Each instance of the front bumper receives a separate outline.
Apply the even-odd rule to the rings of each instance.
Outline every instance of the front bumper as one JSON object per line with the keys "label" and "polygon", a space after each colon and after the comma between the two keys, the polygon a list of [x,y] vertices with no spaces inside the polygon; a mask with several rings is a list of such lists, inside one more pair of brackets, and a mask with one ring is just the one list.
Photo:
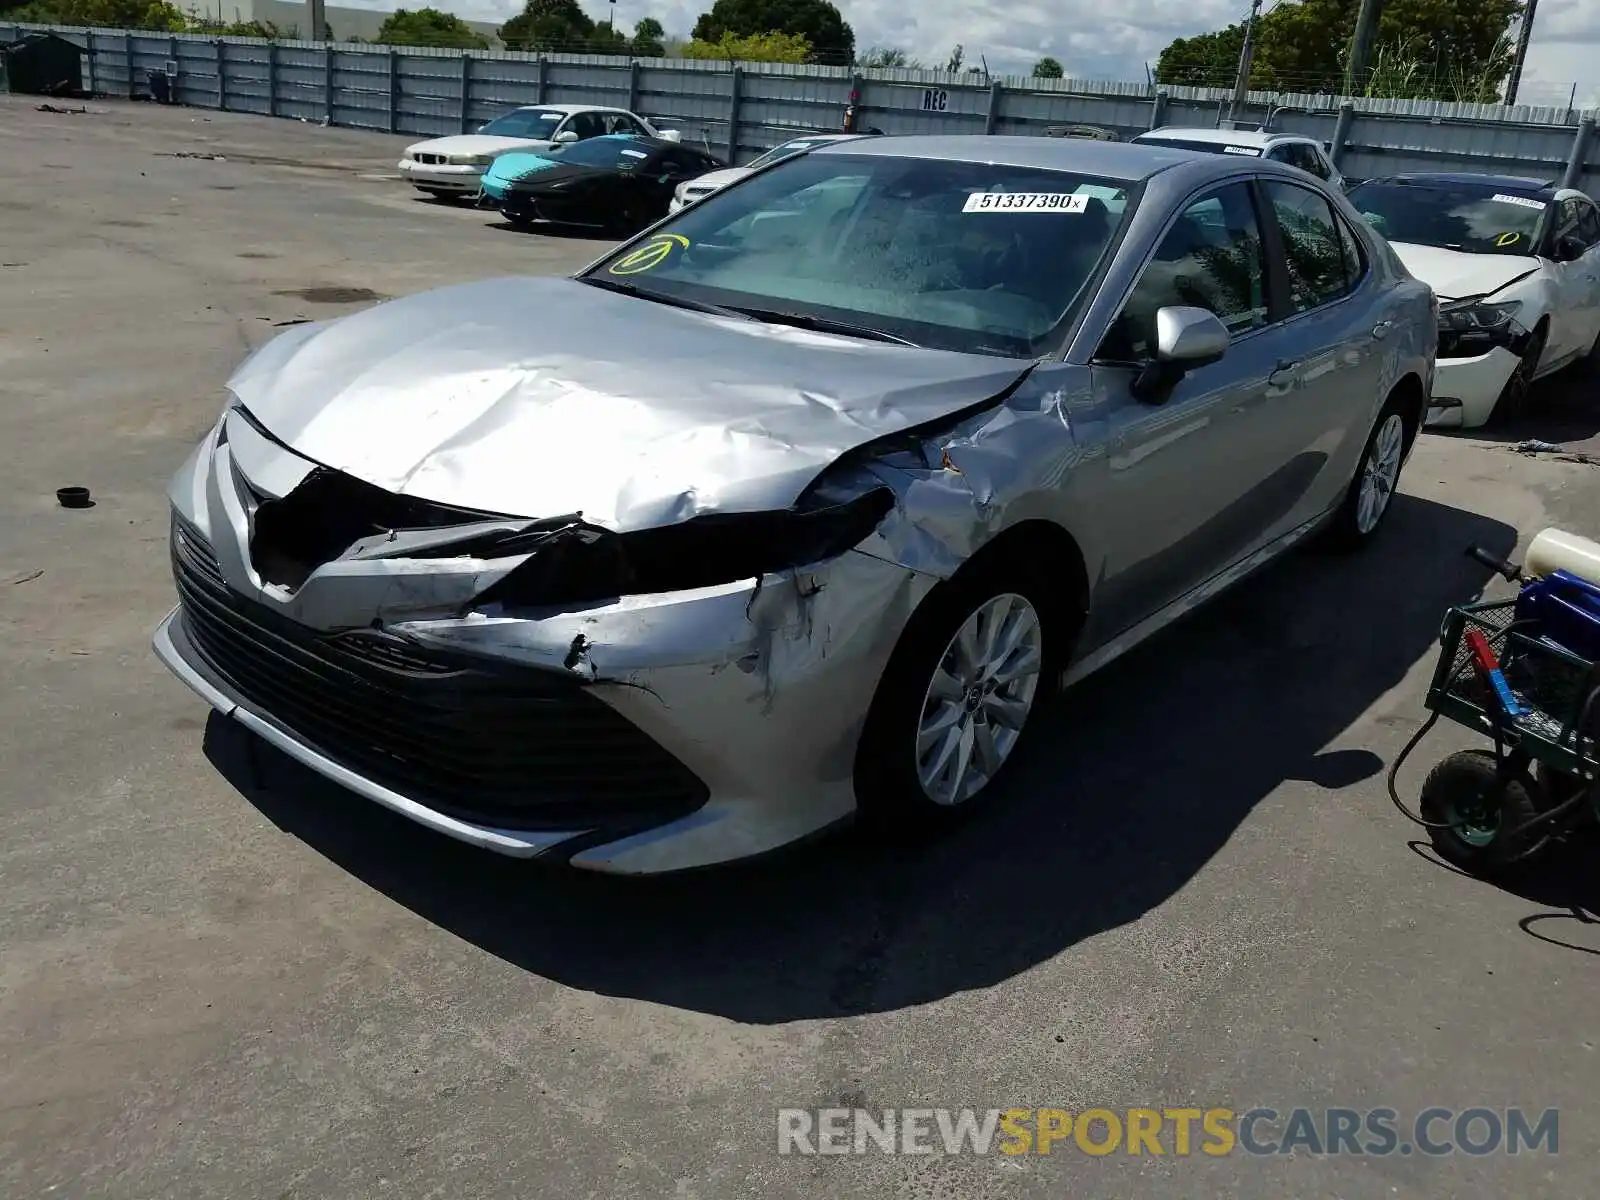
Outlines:
{"label": "front bumper", "polygon": [[1520,361],[1513,351],[1504,347],[1497,347],[1484,354],[1466,358],[1438,358],[1426,424],[1430,428],[1475,428],[1487,422],[1503,389]]}
{"label": "front bumper", "polygon": [[606,228],[606,214],[598,211],[593,204],[558,192],[536,191],[509,185],[496,199],[501,212],[507,216],[531,223],[598,229]]}
{"label": "front bumper", "polygon": [[[183,604],[164,620],[153,641],[158,657],[213,707],[333,782],[447,836],[510,856],[562,858],[585,869],[639,875],[705,866],[772,850],[848,818],[854,810],[853,757],[868,703],[905,622],[934,580],[856,551],[805,572],[684,593],[632,597],[586,610],[534,618],[482,614],[386,623],[382,632],[414,660],[483,663],[581,706],[614,740],[558,761],[524,757],[484,783],[485,722],[513,748],[543,741],[533,709],[484,708],[478,692],[466,692],[473,709],[447,712],[414,703],[405,680],[392,693],[322,694],[326,678],[297,679],[262,669],[303,652],[271,634],[276,614],[239,634],[205,627],[205,607],[217,599],[248,614],[265,608],[243,547],[248,532],[244,514],[219,497],[218,473],[196,454],[175,483],[174,564]],[[521,808],[459,792],[501,787],[508,769],[525,769],[529,790],[539,792],[541,771],[561,774],[564,796],[553,808],[537,797]],[[213,555],[202,592],[180,562],[183,537],[234,542],[228,553]],[[620,769],[654,761],[652,799],[630,802],[614,786]],[[381,719],[398,740],[379,758],[360,739]],[[670,797],[653,785],[670,772],[661,759],[682,767]],[[460,740],[438,742],[439,725],[473,735],[470,755]],[[302,648],[328,636],[304,627],[288,639]],[[435,744],[438,761],[417,758],[416,746]],[[396,770],[395,761],[409,752],[416,769]],[[219,655],[217,636],[236,638]],[[699,789],[690,799],[684,779]]]}
{"label": "front bumper", "polygon": [[486,166],[470,164],[428,164],[405,158],[398,163],[398,169],[402,177],[415,186],[430,189],[477,193]]}

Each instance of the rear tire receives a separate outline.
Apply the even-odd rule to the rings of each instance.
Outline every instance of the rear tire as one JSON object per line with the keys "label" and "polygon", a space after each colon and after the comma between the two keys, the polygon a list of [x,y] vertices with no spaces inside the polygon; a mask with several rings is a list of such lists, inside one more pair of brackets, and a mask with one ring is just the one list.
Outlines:
{"label": "rear tire", "polygon": [[1355,476],[1327,532],[1326,544],[1337,551],[1350,552],[1363,548],[1375,538],[1390,510],[1407,451],[1416,434],[1401,395],[1392,394],[1379,415],[1364,447]]}
{"label": "rear tire", "polygon": [[979,564],[932,592],[908,623],[881,679],[867,717],[855,760],[855,785],[861,816],[870,827],[899,837],[937,831],[977,810],[990,799],[1038,723],[1037,717],[1057,689],[1075,631],[1073,609],[1043,566],[1009,557],[992,565]]}

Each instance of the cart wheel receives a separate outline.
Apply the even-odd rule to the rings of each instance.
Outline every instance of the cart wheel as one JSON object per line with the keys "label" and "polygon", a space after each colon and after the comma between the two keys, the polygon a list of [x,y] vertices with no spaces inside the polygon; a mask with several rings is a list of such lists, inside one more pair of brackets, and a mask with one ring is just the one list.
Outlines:
{"label": "cart wheel", "polygon": [[[1524,771],[1502,776],[1491,751],[1471,750],[1454,753],[1434,767],[1421,788],[1420,814],[1430,822],[1449,822],[1448,826],[1429,829],[1434,850],[1447,862],[1474,875],[1488,876],[1503,872],[1539,852],[1549,842],[1549,834],[1543,828],[1519,834],[1514,831],[1548,807],[1540,784]],[[1509,838],[1500,836],[1502,829],[1511,833]]]}

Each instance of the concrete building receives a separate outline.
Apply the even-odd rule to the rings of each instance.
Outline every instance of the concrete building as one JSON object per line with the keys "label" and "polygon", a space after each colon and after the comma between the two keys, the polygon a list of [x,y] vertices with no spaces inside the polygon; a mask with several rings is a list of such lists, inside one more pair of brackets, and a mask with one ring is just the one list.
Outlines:
{"label": "concrete building", "polygon": [[[177,0],[180,9],[227,23],[257,21],[273,26],[285,37],[296,37],[317,40],[320,32],[313,29],[314,19],[310,14],[310,5],[296,0],[188,0]],[[336,40],[352,40],[373,41],[390,11],[328,5],[322,6],[323,20]],[[500,46],[497,35],[498,23],[466,20],[466,24],[489,39],[491,46]],[[428,0],[394,6],[414,9],[428,6]]]}

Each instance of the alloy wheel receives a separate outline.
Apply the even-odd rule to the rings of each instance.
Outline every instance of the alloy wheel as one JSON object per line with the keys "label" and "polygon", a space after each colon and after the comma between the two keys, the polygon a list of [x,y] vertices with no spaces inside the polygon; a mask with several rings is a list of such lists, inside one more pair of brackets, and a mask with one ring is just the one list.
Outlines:
{"label": "alloy wheel", "polygon": [[1375,529],[1387,509],[1398,481],[1405,438],[1404,422],[1398,413],[1391,413],[1382,422],[1372,438],[1363,467],[1356,513],[1356,527],[1360,534],[1367,535]]}
{"label": "alloy wheel", "polygon": [[925,694],[915,749],[917,776],[925,795],[936,804],[950,807],[970,799],[988,785],[1011,755],[1030,715],[1039,686],[1043,664],[1043,627],[1038,613],[1027,597],[1005,592],[991,598],[971,613],[946,646]]}

